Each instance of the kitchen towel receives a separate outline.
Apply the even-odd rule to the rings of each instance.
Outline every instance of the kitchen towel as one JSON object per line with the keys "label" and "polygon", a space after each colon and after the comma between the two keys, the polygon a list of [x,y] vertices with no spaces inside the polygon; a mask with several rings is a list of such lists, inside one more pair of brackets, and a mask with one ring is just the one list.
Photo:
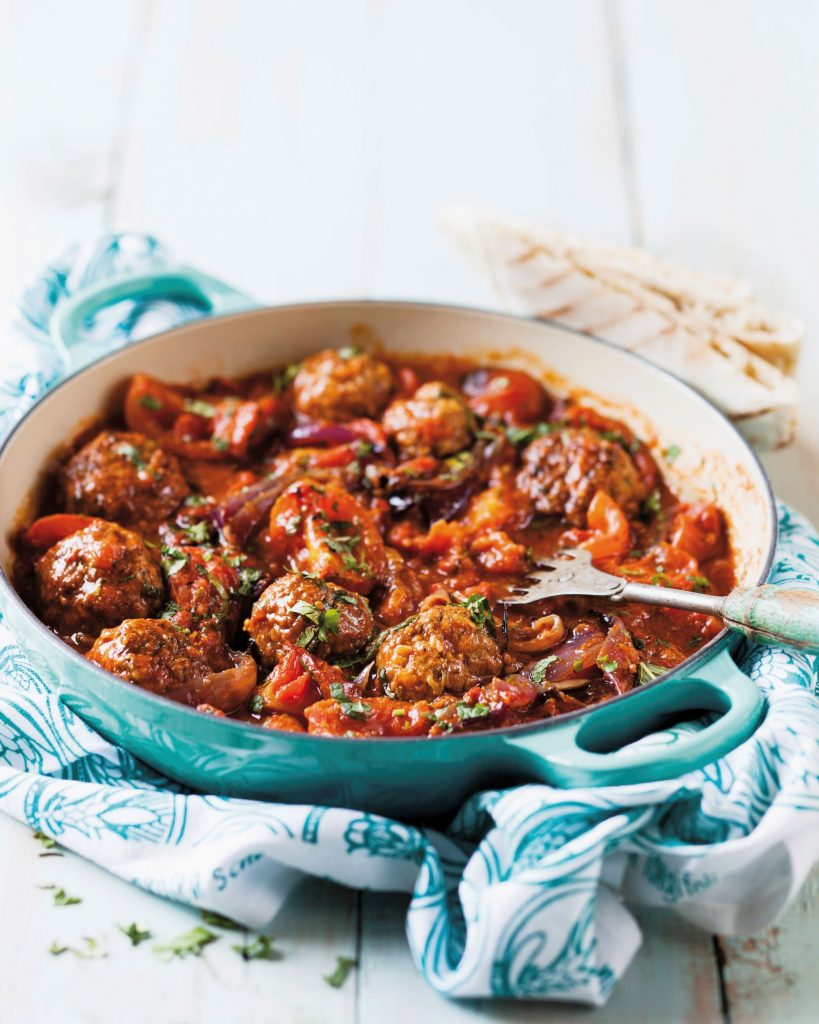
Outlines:
{"label": "kitchen towel", "polygon": [[[661,905],[710,931],[739,934],[767,925],[795,895],[819,852],[819,709],[816,656],[750,645],[741,656],[742,668],[757,682],[767,701],[767,714],[751,738],[721,760],[675,780],[632,786],[566,790],[535,784],[477,794],[467,801],[445,834],[358,811],[248,801],[187,793],[93,732],[49,692],[6,627],[0,624],[0,809],[108,870],[154,893],[225,914],[253,928],[265,927],[303,872],[360,888],[411,893],[406,932],[416,964],[432,986],[453,998],[487,996],[603,1003],[640,946],[640,932],[626,904]],[[0,429],[6,431],[26,408],[65,371],[47,332],[51,314],[61,298],[81,286],[123,270],[155,268],[168,258],[152,238],[111,234],[47,267],[23,294],[4,352],[0,385]],[[196,305],[164,301],[113,306],[93,326],[100,353],[199,315]],[[819,589],[819,537],[802,517],[780,504],[780,538],[771,579],[783,584]]]}

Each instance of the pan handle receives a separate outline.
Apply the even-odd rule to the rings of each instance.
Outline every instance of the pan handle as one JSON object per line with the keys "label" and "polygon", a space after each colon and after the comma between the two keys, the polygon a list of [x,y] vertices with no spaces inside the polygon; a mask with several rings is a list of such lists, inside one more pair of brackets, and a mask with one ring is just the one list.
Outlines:
{"label": "pan handle", "polygon": [[[508,740],[514,747],[527,753],[527,767],[543,780],[562,787],[620,785],[671,779],[713,762],[743,742],[753,733],[765,704],[755,683],[738,669],[728,649],[724,649],[710,661],[692,669],[691,674],[660,681],[625,700],[602,705],[592,713],[567,721],[564,728],[546,729],[539,733],[526,733]],[[668,723],[686,713],[693,718],[706,711],[722,712],[718,719],[698,731],[668,727]],[[654,733],[654,742],[631,746],[635,741]]]}
{"label": "pan handle", "polygon": [[251,309],[259,305],[253,299],[225,283],[187,266],[164,267],[156,271],[126,273],[115,275],[83,288],[59,303],[51,319],[50,329],[53,340],[63,359],[67,371],[77,370],[105,353],[100,343],[88,341],[85,336],[84,327],[88,319],[109,305],[125,300],[142,301],[165,298],[193,302],[202,307],[204,315],[217,316]]}

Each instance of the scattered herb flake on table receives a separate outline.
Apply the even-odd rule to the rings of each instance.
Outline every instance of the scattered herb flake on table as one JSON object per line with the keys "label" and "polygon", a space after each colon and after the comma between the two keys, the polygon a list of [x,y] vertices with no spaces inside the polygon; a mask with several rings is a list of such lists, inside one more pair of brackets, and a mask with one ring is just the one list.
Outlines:
{"label": "scattered herb flake on table", "polygon": [[181,934],[165,944],[154,946],[153,950],[161,959],[170,960],[175,957],[182,958],[189,956],[200,956],[205,946],[217,940],[218,936],[209,930],[201,926],[196,926],[188,932]]}
{"label": "scattered herb flake on table", "polygon": [[240,931],[244,930],[244,926],[232,919],[217,912],[209,910],[203,910],[201,915],[203,922],[207,925],[220,928],[225,930]]}
{"label": "scattered herb flake on table", "polygon": [[147,928],[136,923],[132,923],[127,926],[118,926],[120,931],[130,940],[132,946],[137,946],[142,942],[152,937],[152,932]]}
{"label": "scattered herb flake on table", "polygon": [[282,958],[282,954],[275,946],[275,941],[272,937],[265,935],[258,935],[246,944],[235,944],[230,947],[246,961],[255,960],[278,960]]}
{"label": "scattered herb flake on table", "polygon": [[352,970],[358,966],[357,959],[343,956],[338,956],[336,962],[336,966],[334,970],[330,975],[324,976],[324,980],[332,987],[337,988],[341,988],[344,984]]}

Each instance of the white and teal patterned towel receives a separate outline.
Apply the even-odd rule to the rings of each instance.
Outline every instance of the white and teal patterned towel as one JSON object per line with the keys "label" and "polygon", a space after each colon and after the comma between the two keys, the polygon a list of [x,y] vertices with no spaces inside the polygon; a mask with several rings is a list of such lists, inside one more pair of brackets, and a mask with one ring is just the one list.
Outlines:
{"label": "white and teal patterned towel", "polygon": [[[604,1002],[640,945],[640,934],[625,902],[664,906],[706,929],[728,934],[764,927],[792,899],[819,852],[819,708],[816,658],[775,649],[749,648],[742,664],[767,697],[768,713],[754,736],[724,759],[676,780],[635,786],[560,791],[541,784],[481,793],[469,800],[445,835],[355,811],[271,804],[186,794],[95,734],[48,692],[5,627],[0,625],[0,775],[0,809],[116,874],[152,892],[221,912],[254,928],[266,925],[301,872],[313,873],[349,886],[412,893],[406,933],[417,964],[431,985],[450,996],[488,996]],[[137,236],[110,236],[48,268],[22,297],[13,340],[3,339],[3,378],[0,382],[0,429],[6,428],[41,392],[59,378],[62,368],[47,335],[50,314],[64,293],[117,271],[160,265],[166,257],[155,241]],[[805,520],[782,506],[774,581],[819,587],[819,539]],[[124,302],[97,319],[100,352],[199,314],[194,307],[158,301],[143,309]]]}

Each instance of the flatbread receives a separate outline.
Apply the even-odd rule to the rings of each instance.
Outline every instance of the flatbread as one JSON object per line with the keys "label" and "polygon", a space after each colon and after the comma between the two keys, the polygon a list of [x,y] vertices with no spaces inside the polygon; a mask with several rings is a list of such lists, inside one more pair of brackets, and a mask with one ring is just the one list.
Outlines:
{"label": "flatbread", "polygon": [[459,208],[445,212],[441,224],[481,274],[490,282],[506,311],[550,320],[591,333],[646,357],[694,386],[730,417],[748,440],[762,450],[782,447],[792,440],[796,425],[798,393],[792,376],[804,330],[797,318],[767,309],[756,302],[749,283],[740,279],[689,269],[659,258],[643,250],[599,244],[556,229],[477,210]]}

